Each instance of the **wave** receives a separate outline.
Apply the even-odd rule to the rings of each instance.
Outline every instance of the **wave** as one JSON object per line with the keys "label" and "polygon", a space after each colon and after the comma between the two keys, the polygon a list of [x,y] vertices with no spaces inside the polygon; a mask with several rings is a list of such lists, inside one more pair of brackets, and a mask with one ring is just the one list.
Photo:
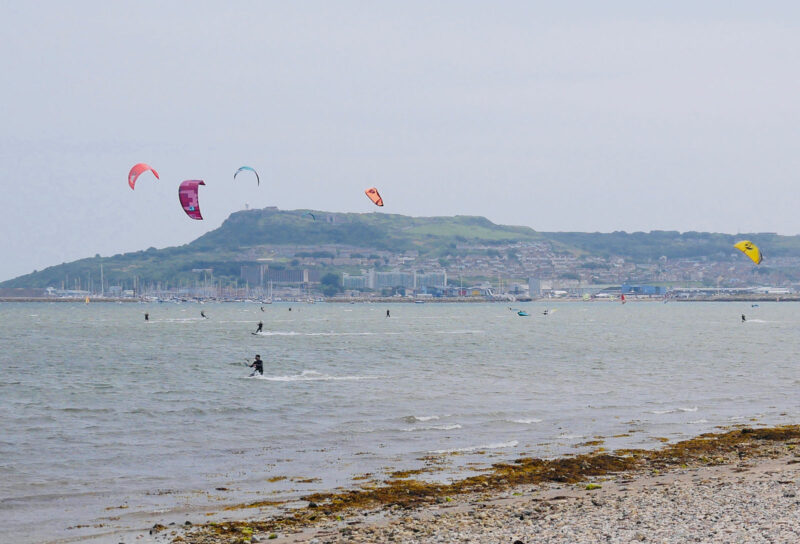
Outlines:
{"label": "wave", "polygon": [[528,419],[523,419],[505,420],[512,423],[523,424],[529,424],[538,423],[542,422],[542,420],[537,418],[526,418]]}
{"label": "wave", "polygon": [[654,410],[648,412],[650,413],[660,415],[682,412],[694,412],[698,411],[698,407],[696,405],[695,407],[689,408],[680,407],[672,409],[660,410]]}
{"label": "wave", "polygon": [[459,424],[452,424],[448,425],[440,425],[424,426],[412,427],[401,429],[405,432],[430,431],[435,430],[453,430],[460,429],[463,427]]}
{"label": "wave", "polygon": [[415,416],[407,416],[403,418],[406,422],[412,423],[417,422],[423,422],[440,419],[440,417],[436,415],[428,416]]}
{"label": "wave", "polygon": [[284,376],[266,376],[258,375],[245,377],[248,379],[257,379],[271,381],[287,382],[296,381],[352,381],[376,379],[378,376],[332,376],[324,374],[311,370],[303,370],[300,374]]}
{"label": "wave", "polygon": [[385,335],[398,335],[402,333],[393,333],[389,332],[385,333],[365,332],[344,332],[340,333],[336,332],[307,332],[285,331],[261,331],[263,332],[253,333],[260,336],[371,336],[380,334]]}
{"label": "wave", "polygon": [[484,450],[509,448],[516,447],[519,441],[513,440],[512,441],[501,443],[494,443],[470,447],[452,449],[438,450],[431,450],[426,453],[439,454],[470,452]]}

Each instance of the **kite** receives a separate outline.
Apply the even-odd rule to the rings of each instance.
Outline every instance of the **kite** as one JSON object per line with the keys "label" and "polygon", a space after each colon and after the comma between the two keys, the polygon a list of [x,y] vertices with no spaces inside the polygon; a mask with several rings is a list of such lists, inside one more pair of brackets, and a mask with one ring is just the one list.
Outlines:
{"label": "kite", "polygon": [[158,173],[152,167],[147,164],[143,163],[139,163],[134,165],[129,172],[128,179],[129,185],[133,191],[137,178],[138,180],[139,175],[148,170],[152,172],[156,178],[156,179],[160,179]]}
{"label": "kite", "polygon": [[243,166],[238,169],[234,175],[234,180],[238,174],[239,173],[243,171],[250,171],[254,173],[257,179],[257,184],[260,185],[260,178],[256,170],[253,168],[249,166]]}
{"label": "kite", "polygon": [[200,180],[186,180],[181,183],[179,187],[179,200],[186,214],[191,218],[197,220],[203,220],[199,207],[198,194],[199,185],[205,185],[204,181]]}
{"label": "kite", "polygon": [[366,190],[365,189],[365,193],[372,202],[381,208],[383,205],[383,201],[378,191],[375,187],[373,187]]}
{"label": "kite", "polygon": [[735,248],[741,251],[746,255],[756,264],[760,264],[762,261],[762,256],[761,252],[757,246],[748,240],[744,240],[739,242],[734,245]]}
{"label": "kite", "polygon": [[305,214],[303,215],[307,215],[311,216],[314,221],[316,221],[316,218],[314,214],[310,212],[308,212]]}

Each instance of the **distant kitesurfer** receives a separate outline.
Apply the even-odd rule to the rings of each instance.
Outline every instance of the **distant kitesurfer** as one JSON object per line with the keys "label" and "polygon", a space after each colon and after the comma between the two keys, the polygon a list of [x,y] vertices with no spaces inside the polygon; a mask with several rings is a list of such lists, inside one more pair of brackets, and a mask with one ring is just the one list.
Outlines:
{"label": "distant kitesurfer", "polygon": [[204,319],[208,319],[204,312],[205,311],[201,311],[200,313],[201,317],[206,318]]}
{"label": "distant kitesurfer", "polygon": [[746,320],[746,318],[745,314],[742,314],[741,317],[741,321],[743,324]]}
{"label": "distant kitesurfer", "polygon": [[263,306],[260,307],[260,308],[263,313],[265,311]]}
{"label": "distant kitesurfer", "polygon": [[548,315],[548,311],[546,308],[543,312],[543,315],[546,316]]}
{"label": "distant kitesurfer", "polygon": [[291,313],[292,309],[290,306],[288,310],[289,310]]}
{"label": "distant kitesurfer", "polygon": [[261,375],[263,376],[263,362],[260,357],[261,356],[257,354],[253,363],[249,366],[254,369],[253,373],[250,375],[253,376],[257,372]]}
{"label": "distant kitesurfer", "polygon": [[149,321],[149,313],[145,313],[144,316],[145,321]]}
{"label": "distant kitesurfer", "polygon": [[387,309],[386,314],[387,319],[389,316],[390,318],[390,310]]}
{"label": "distant kitesurfer", "polygon": [[256,333],[258,333],[262,332],[263,328],[263,322],[261,321],[259,321],[257,328]]}

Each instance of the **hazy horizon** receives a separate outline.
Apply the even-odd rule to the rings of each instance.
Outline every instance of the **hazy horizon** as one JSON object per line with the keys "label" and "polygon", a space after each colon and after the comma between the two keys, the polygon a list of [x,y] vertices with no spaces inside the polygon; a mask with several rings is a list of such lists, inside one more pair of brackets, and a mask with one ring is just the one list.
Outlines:
{"label": "hazy horizon", "polygon": [[[0,54],[5,76],[0,91],[4,123],[0,127],[0,228],[0,281],[77,258],[185,244],[220,225],[229,214],[245,207],[366,212],[375,210],[362,191],[377,185],[387,205],[380,212],[417,216],[478,215],[500,224],[527,226],[539,231],[655,231],[800,234],[800,215],[795,211],[798,117],[800,6],[789,2],[720,2],[645,5],[635,2],[590,3],[462,2],[374,4],[362,2],[284,4],[276,2],[108,3],[94,2],[2,5],[5,45]],[[177,202],[177,186],[184,179],[205,179],[199,195],[204,222],[187,219]],[[133,192],[127,185],[127,172],[137,161],[152,164],[162,179],[144,173]],[[261,186],[249,177],[232,175],[243,164],[259,170]]]}

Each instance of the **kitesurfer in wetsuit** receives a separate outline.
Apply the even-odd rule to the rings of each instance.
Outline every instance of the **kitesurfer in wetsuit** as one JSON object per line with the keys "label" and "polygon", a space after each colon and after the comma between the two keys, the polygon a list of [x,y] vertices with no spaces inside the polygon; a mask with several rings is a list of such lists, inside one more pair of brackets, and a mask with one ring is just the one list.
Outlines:
{"label": "kitesurfer in wetsuit", "polygon": [[255,369],[252,375],[253,375],[257,372],[263,376],[263,362],[260,357],[261,356],[257,354],[254,361],[250,366],[249,364],[250,367]]}
{"label": "kitesurfer in wetsuit", "polygon": [[258,333],[262,332],[263,328],[263,322],[261,321],[259,321],[257,328],[256,333]]}
{"label": "kitesurfer in wetsuit", "polygon": [[743,324],[746,320],[746,318],[745,314],[742,314],[741,317],[741,321]]}
{"label": "kitesurfer in wetsuit", "polygon": [[546,308],[543,312],[543,315],[546,316],[548,315],[548,311]]}
{"label": "kitesurfer in wetsuit", "polygon": [[389,316],[390,318],[390,310],[387,309],[386,314],[387,319]]}
{"label": "kitesurfer in wetsuit", "polygon": [[201,317],[206,318],[204,319],[208,319],[204,312],[205,311],[201,311],[200,313]]}
{"label": "kitesurfer in wetsuit", "polygon": [[149,321],[149,313],[145,313],[144,316],[145,321]]}

